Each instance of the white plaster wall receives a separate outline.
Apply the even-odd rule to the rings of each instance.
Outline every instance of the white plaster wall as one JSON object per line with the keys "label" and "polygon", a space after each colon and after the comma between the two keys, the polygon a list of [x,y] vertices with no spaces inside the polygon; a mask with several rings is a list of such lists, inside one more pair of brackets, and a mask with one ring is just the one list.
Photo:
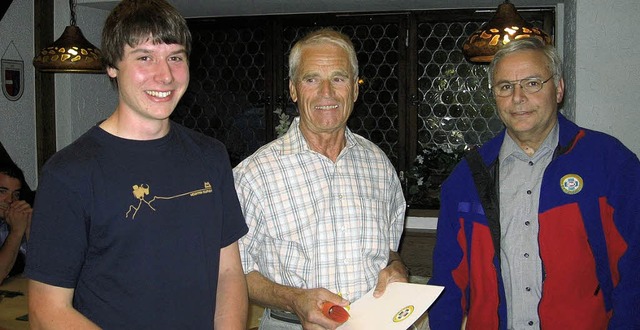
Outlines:
{"label": "white plaster wall", "polygon": [[[59,150],[71,143],[90,128],[113,112],[117,101],[117,93],[111,86],[107,74],[87,74],[57,73],[55,78],[56,90],[56,121],[57,149]],[[105,10],[97,9],[84,6],[76,6],[76,24],[81,30],[86,39],[100,49],[102,27],[109,12]],[[55,13],[56,39],[70,22],[70,12],[67,0],[55,0]]]}
{"label": "white plaster wall", "polygon": [[598,0],[578,0],[576,4],[576,70],[575,75],[577,88],[576,93],[576,124],[608,133],[618,138],[637,155],[640,155],[640,94],[638,90],[640,86],[640,35],[637,30],[640,16],[640,0],[630,0],[603,1]]}
{"label": "white plaster wall", "polygon": [[[35,116],[34,69],[32,62],[34,56],[33,45],[33,0],[14,0],[6,13],[0,22],[0,53],[4,59],[20,60],[24,61],[24,92],[20,99],[13,101],[8,100],[0,91],[0,140],[11,157],[24,171],[27,182],[32,188],[36,186],[37,180],[37,161],[35,132]],[[15,47],[9,45],[12,40]]]}
{"label": "white plaster wall", "polygon": [[576,33],[575,27],[576,25],[576,0],[566,0],[563,5],[563,11],[562,22],[556,22],[556,27],[562,24],[563,30],[563,38],[555,43],[557,46],[562,45],[563,55],[563,72],[565,84],[565,93],[561,111],[566,117],[575,122],[575,108],[576,110],[575,101],[576,82],[575,75]]}
{"label": "white plaster wall", "polygon": [[[14,0],[0,23],[0,50],[3,54],[12,40],[24,64],[25,87],[22,97],[16,101],[10,101],[0,92],[0,140],[12,158],[24,171],[27,182],[31,188],[37,188],[37,158],[34,80],[35,72],[32,62],[34,55],[33,39],[34,41],[33,0]],[[69,144],[97,122],[107,117],[114,110],[118,95],[112,88],[105,74],[68,74],[56,73],[56,144],[58,150]],[[109,11],[90,8],[85,6],[77,6],[76,11],[77,24],[89,41],[100,47],[100,35],[103,23]],[[54,38],[58,38],[70,21],[69,1],[65,0],[54,0],[56,22],[54,29]],[[14,50],[11,46],[7,52],[8,58],[15,59]]]}

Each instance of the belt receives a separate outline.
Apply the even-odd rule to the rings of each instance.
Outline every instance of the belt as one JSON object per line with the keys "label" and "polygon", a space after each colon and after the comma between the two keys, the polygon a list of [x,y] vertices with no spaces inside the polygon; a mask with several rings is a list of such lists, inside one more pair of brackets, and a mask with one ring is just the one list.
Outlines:
{"label": "belt", "polygon": [[293,313],[285,311],[270,309],[269,312],[271,318],[281,321],[296,324],[301,324],[301,322],[297,315]]}

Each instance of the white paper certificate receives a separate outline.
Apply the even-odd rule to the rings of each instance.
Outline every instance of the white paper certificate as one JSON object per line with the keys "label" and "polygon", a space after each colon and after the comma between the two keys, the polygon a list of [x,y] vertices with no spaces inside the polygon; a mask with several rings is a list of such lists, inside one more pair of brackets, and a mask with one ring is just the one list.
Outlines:
{"label": "white paper certificate", "polygon": [[349,312],[350,316],[349,320],[340,326],[338,330],[406,330],[421,316],[443,291],[444,287],[421,284],[393,282],[389,284],[384,294],[378,298],[373,298],[373,289],[358,300],[350,305]]}

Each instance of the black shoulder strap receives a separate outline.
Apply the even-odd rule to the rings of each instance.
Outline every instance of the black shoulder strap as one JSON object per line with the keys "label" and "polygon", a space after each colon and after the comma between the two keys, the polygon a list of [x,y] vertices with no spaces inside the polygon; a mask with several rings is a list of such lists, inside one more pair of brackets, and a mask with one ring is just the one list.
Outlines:
{"label": "black shoulder strap", "polygon": [[488,221],[489,227],[493,242],[495,255],[499,263],[500,257],[500,238],[501,234],[499,212],[499,203],[497,191],[496,175],[491,175],[484,163],[477,149],[474,149],[467,153],[465,157],[469,165],[482,206]]}

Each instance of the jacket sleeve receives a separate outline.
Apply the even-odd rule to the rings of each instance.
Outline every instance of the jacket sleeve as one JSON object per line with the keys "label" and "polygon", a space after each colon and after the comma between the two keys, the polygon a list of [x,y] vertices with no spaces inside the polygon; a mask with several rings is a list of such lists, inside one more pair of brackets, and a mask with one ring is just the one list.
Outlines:
{"label": "jacket sleeve", "polygon": [[444,286],[443,292],[430,309],[428,313],[430,328],[434,330],[449,329],[460,329],[465,311],[466,294],[469,281],[468,276],[469,272],[464,270],[466,263],[463,254],[463,250],[459,240],[464,240],[464,234],[457,218],[457,202],[452,194],[455,188],[451,176],[443,185],[441,192],[441,206],[438,219],[436,238],[436,243],[433,256],[433,277],[429,280],[430,285]]}
{"label": "jacket sleeve", "polygon": [[[626,248],[617,265],[619,280],[612,293],[613,316],[609,323],[609,329],[640,329],[640,202],[640,163],[637,156],[633,155],[625,161],[621,169],[612,171],[609,182],[611,183],[609,201],[613,209],[613,217],[615,225],[626,244]],[[609,254],[615,247],[608,246]],[[614,283],[616,277],[614,273]]]}

